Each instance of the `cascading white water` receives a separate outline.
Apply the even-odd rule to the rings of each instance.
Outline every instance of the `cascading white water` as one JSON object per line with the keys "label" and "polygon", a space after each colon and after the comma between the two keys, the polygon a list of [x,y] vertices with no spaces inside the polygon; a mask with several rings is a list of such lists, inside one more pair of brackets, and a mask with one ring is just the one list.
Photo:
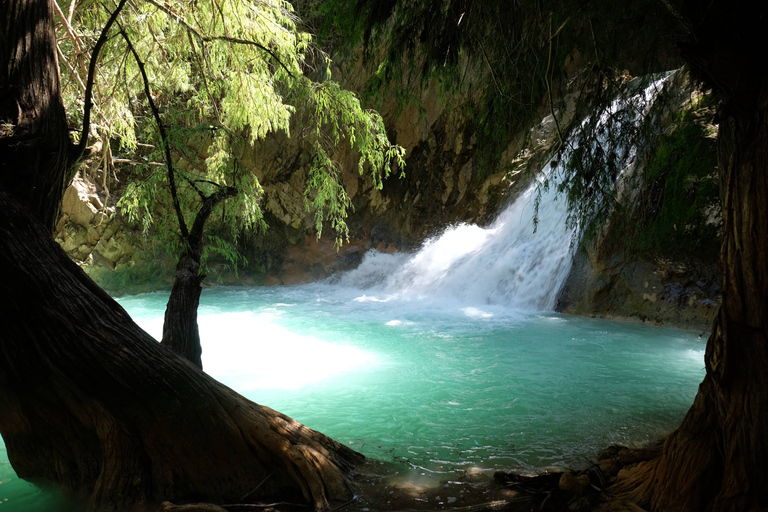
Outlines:
{"label": "cascading white water", "polygon": [[[493,304],[528,310],[554,310],[557,296],[569,273],[572,261],[570,248],[574,239],[574,230],[565,226],[568,213],[566,197],[558,197],[554,184],[542,192],[537,213],[533,204],[538,183],[535,179],[533,184],[499,215],[488,229],[466,224],[451,227],[439,236],[429,239],[416,254],[395,254],[368,253],[358,268],[338,278],[339,285],[372,290],[377,296],[365,298],[371,300],[423,298],[455,301],[465,305]],[[637,113],[631,122],[639,123],[648,111],[667,75],[631,98],[616,100],[599,122],[604,125],[608,117],[631,102]],[[627,168],[633,165],[636,152],[634,148],[614,148]],[[539,175],[556,181],[562,162],[552,169],[548,163]],[[559,161],[568,161],[568,155]],[[534,230],[534,217],[538,224]],[[570,147],[578,145],[576,140]]]}
{"label": "cascading white water", "polygon": [[419,252],[413,255],[368,253],[359,268],[341,277],[338,284],[359,288],[370,288],[389,297],[451,299],[463,304],[498,304],[522,309],[549,310],[554,308],[556,296],[569,272],[571,264],[570,245],[572,230],[566,228],[567,211],[565,201],[557,198],[553,188],[543,193],[538,213],[538,226],[534,233],[534,201],[536,184],[530,187],[487,228],[463,224],[448,229],[441,235],[427,240]]}

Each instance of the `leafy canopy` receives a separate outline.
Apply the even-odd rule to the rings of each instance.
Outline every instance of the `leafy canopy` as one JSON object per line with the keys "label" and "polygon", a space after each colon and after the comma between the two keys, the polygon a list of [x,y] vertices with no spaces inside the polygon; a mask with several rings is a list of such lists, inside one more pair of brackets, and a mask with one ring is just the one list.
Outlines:
{"label": "leafy canopy", "polygon": [[[314,46],[311,35],[301,30],[291,4],[281,0],[131,0],[125,5],[100,54],[94,94],[94,119],[90,132],[102,141],[103,158],[95,163],[102,168],[105,185],[111,165],[131,166],[135,172],[118,204],[128,216],[163,238],[174,252],[186,243],[183,224],[191,226],[205,199],[225,187],[234,187],[237,196],[218,205],[214,214],[229,231],[227,238],[209,237],[208,251],[218,252],[234,263],[238,260],[232,245],[241,229],[265,228],[260,202],[262,190],[258,177],[259,169],[249,168],[239,157],[243,145],[252,145],[272,132],[289,134],[297,114],[312,128],[302,132],[315,155],[306,176],[306,208],[313,213],[318,237],[327,223],[333,230],[339,243],[349,235],[344,219],[351,204],[332,155],[344,146],[359,154],[359,173],[368,172],[378,188],[393,166],[403,166],[404,149],[389,142],[380,114],[364,109],[356,96],[338,86],[330,78],[329,59]],[[117,2],[62,0],[58,6],[60,53],[65,101],[73,124],[80,124],[85,90],[87,60]],[[147,108],[142,66],[168,136],[160,137],[157,123]],[[166,143],[172,150],[172,171],[163,157]],[[174,191],[182,214],[174,212]],[[136,51],[136,57],[128,49],[128,40]]]}

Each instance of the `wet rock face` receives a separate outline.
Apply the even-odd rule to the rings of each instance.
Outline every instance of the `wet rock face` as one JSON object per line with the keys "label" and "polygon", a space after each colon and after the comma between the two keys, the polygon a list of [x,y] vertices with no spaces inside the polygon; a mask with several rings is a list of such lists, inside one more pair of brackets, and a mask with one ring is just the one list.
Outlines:
{"label": "wet rock face", "polygon": [[636,259],[618,252],[606,257],[599,257],[593,245],[576,253],[573,268],[558,300],[558,310],[568,313],[588,316],[626,318],[686,328],[708,330],[716,313],[720,298],[720,275],[717,265],[711,262],[682,263],[665,260],[648,261]]}

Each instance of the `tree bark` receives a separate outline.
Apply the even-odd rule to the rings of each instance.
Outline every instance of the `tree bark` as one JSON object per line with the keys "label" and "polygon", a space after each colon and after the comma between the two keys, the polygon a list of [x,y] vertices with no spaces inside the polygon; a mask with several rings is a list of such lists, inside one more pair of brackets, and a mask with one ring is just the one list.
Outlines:
{"label": "tree bark", "polygon": [[205,225],[213,210],[219,203],[238,194],[234,187],[223,187],[211,195],[202,197],[202,205],[185,241],[186,245],[178,261],[172,289],[166,309],[163,328],[162,344],[202,369],[202,350],[199,333],[197,312],[202,289],[201,285],[205,276],[201,272],[201,262],[203,250],[203,237]]}
{"label": "tree bark", "polygon": [[[768,337],[768,74],[763,66],[747,57],[768,54],[768,45],[762,35],[768,8],[762,3],[750,8],[725,2],[712,2],[707,7],[705,20],[690,18],[694,27],[702,32],[685,53],[695,74],[719,93],[723,101],[719,110],[718,158],[721,181],[723,232],[720,260],[723,277],[723,299],[705,350],[706,376],[682,425],[666,440],[661,456],[645,465],[613,488],[615,493],[655,510],[676,511],[747,511],[768,509]],[[703,12],[694,4],[692,12]]]}
{"label": "tree bark", "polygon": [[652,462],[620,487],[623,491],[630,490],[634,498],[656,510],[703,511],[735,511],[764,510],[768,505],[768,349],[768,195],[768,95],[763,95],[761,110],[748,118],[730,118],[721,123],[719,141],[723,180],[724,229],[721,262],[724,271],[723,303],[715,320],[705,353],[706,375],[693,405],[681,426],[667,440],[660,458]]}
{"label": "tree bark", "polygon": [[4,0],[0,5],[0,103],[0,147],[3,157],[0,161],[0,183],[28,207],[30,212],[52,230],[58,218],[63,191],[71,180],[69,159],[74,149],[69,139],[64,108],[60,98],[60,85],[56,46],[53,7],[49,0]]}
{"label": "tree bark", "polygon": [[17,202],[0,189],[0,265],[8,274],[0,283],[2,338],[0,346],[0,429],[13,467],[21,478],[44,478],[72,491],[90,493],[92,509],[125,507],[132,504],[191,499],[216,502],[238,502],[262,480],[267,479],[254,495],[267,496],[283,493],[301,494],[318,509],[326,509],[330,501],[350,498],[349,476],[355,463],[363,459],[359,454],[273,410],[250,401],[202,373],[199,369],[161,346],[134,324],[127,313],[73,264],[40,224],[33,221]]}
{"label": "tree bark", "polygon": [[205,275],[200,274],[201,252],[194,253],[189,250],[184,250],[178,261],[171,293],[166,308],[164,318],[162,344],[198,367],[202,370],[202,350],[199,333],[197,312],[202,289],[201,285]]}

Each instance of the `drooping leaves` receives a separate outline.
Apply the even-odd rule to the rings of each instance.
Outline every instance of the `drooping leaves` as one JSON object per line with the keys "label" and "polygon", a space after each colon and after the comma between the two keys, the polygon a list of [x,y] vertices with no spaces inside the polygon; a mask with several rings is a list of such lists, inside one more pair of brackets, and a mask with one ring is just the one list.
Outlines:
{"label": "drooping leaves", "polygon": [[[129,2],[118,19],[146,71],[153,102],[158,106],[168,141],[158,138],[158,123],[147,113],[144,85],[137,60],[127,49],[122,37],[111,37],[103,49],[95,94],[95,119],[92,132],[121,154],[121,160],[131,162],[135,173],[118,204],[129,217],[162,238],[172,250],[184,245],[169,195],[167,166],[161,146],[169,144],[173,154],[172,173],[178,188],[179,204],[184,221],[190,226],[205,197],[224,187],[236,187],[238,196],[218,205],[212,216],[229,234],[216,238],[207,253],[217,252],[235,266],[239,260],[232,245],[241,231],[266,228],[259,202],[263,192],[258,179],[258,169],[248,168],[238,157],[242,144],[254,144],[268,134],[281,131],[288,134],[297,111],[304,112],[302,123],[312,126],[311,146],[316,154],[308,174],[306,197],[319,236],[327,222],[340,241],[347,236],[346,211],[351,206],[332,155],[345,144],[359,155],[359,172],[369,171],[377,187],[393,165],[403,167],[402,149],[389,142],[380,115],[363,108],[356,96],[330,80],[315,83],[304,72],[314,72],[314,76],[330,76],[328,59],[313,46],[311,35],[300,30],[291,3],[279,0],[156,1]],[[71,105],[82,104],[82,54],[93,44],[110,12],[102,4],[61,4],[61,53],[64,63],[65,100]],[[71,122],[80,122],[76,113]],[[326,68],[316,73],[318,65]]]}

